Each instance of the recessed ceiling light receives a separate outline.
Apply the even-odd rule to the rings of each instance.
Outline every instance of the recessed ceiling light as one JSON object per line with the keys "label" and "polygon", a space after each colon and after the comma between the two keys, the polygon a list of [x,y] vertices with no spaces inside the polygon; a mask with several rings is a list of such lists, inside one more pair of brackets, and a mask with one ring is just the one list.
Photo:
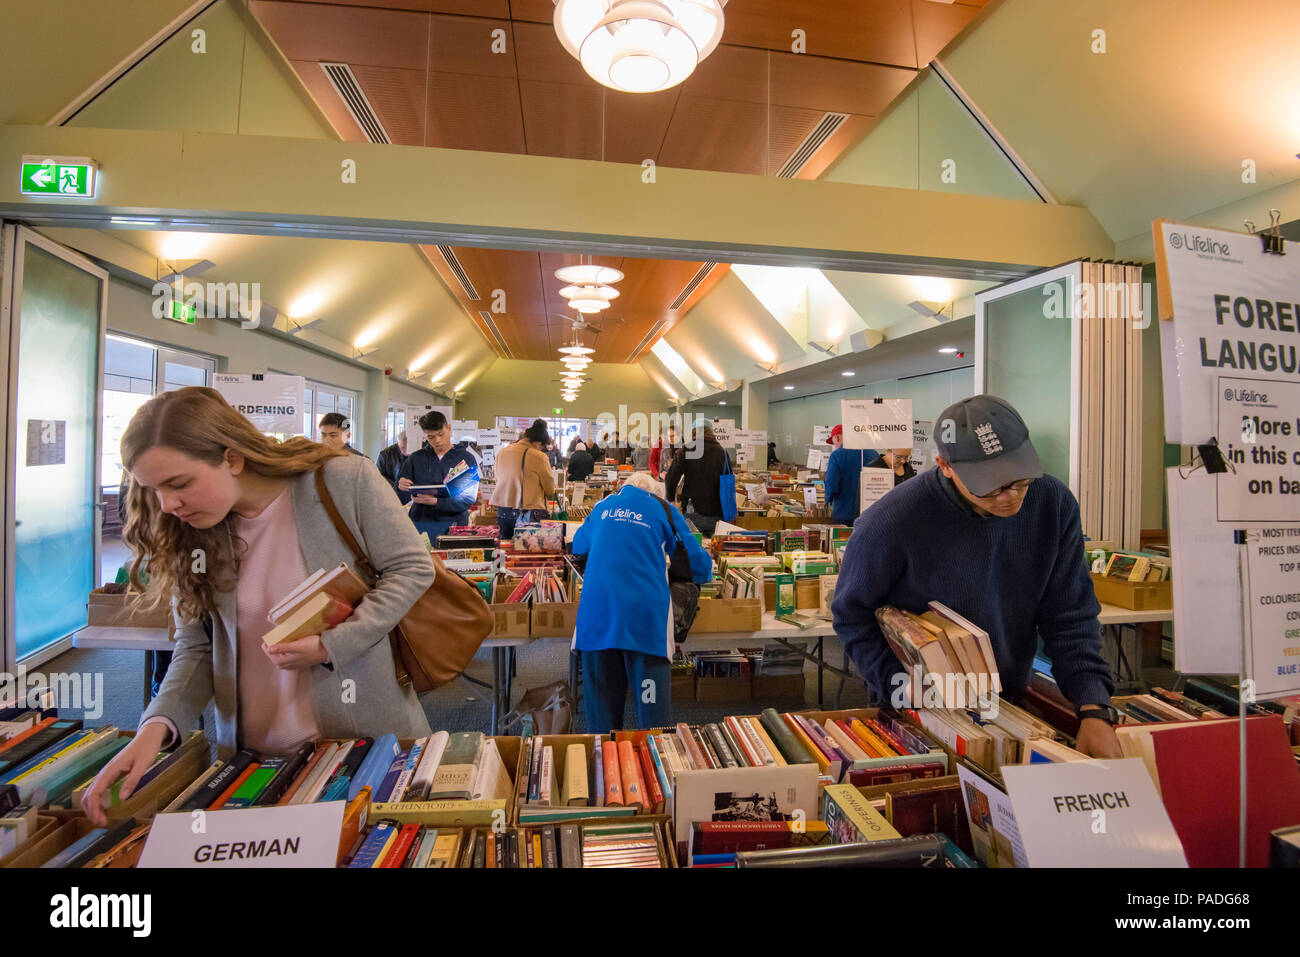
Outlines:
{"label": "recessed ceiling light", "polygon": [[785,385],[783,388],[788,391],[790,390],[794,390],[795,386],[793,385]]}
{"label": "recessed ceiling light", "polygon": [[855,371],[843,371],[840,375],[847,377],[851,377],[855,375]]}
{"label": "recessed ceiling light", "polygon": [[725,400],[723,400],[719,402],[719,405],[721,405],[725,406],[727,404]]}
{"label": "recessed ceiling light", "polygon": [[958,350],[954,347],[945,347],[938,349],[938,352],[947,354],[952,353],[956,353]]}

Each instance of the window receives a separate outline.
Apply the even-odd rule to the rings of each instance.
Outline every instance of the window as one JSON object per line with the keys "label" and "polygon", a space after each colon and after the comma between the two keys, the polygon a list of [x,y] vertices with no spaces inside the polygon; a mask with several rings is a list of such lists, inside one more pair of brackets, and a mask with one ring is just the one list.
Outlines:
{"label": "window", "polygon": [[[318,424],[322,416],[332,412],[342,413],[350,420],[355,420],[355,412],[359,410],[357,393],[308,380],[305,384],[304,399],[304,435],[319,442]],[[359,429],[354,421],[350,443],[356,448],[360,443]]]}
{"label": "window", "polygon": [[406,425],[406,407],[401,405],[390,405],[384,421],[384,430],[383,443],[386,447],[396,442],[399,435],[405,431]]}

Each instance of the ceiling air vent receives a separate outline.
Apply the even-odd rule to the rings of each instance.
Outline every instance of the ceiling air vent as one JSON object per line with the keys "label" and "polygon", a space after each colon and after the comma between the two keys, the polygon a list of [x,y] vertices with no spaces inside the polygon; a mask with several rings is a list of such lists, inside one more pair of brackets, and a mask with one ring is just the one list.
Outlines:
{"label": "ceiling air vent", "polygon": [[324,62],[320,66],[369,142],[389,144],[391,141],[378,116],[358,83],[355,75],[347,64]]}
{"label": "ceiling air vent", "polygon": [[448,266],[452,271],[461,285],[468,298],[476,301],[481,298],[469,277],[461,265],[452,247],[445,245],[439,245],[438,248]]}
{"label": "ceiling air vent", "polygon": [[489,330],[502,351],[506,358],[514,358],[509,348],[505,342],[491,314],[485,310],[480,310],[479,315]]}
{"label": "ceiling air vent", "polygon": [[705,262],[668,307],[669,311],[678,310],[708,274],[717,264],[717,262]]}
{"label": "ceiling air vent", "polygon": [[645,348],[655,339],[670,320],[668,318],[664,318],[655,323],[632,352],[626,361],[630,362],[634,361]]}
{"label": "ceiling air vent", "polygon": [[776,175],[785,178],[794,178],[800,170],[849,117],[847,113],[827,112],[816,126],[793,153]]}

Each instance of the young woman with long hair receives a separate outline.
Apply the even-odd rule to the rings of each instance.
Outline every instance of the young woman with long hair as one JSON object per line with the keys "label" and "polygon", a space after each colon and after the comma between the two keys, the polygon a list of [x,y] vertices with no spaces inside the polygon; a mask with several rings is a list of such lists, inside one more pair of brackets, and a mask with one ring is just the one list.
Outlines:
{"label": "young woman with long hair", "polygon": [[[270,754],[283,753],[314,737],[348,738],[390,732],[405,738],[430,734],[429,723],[413,691],[397,682],[388,634],[434,579],[434,566],[415,529],[380,473],[369,461],[299,437],[280,442],[263,435],[213,389],[190,387],[159,395],[138,409],[121,440],[122,465],[133,476],[123,537],[131,552],[130,579],[150,607],[170,603],[177,625],[174,657],[158,695],[146,709],[134,740],[101,771],[82,803],[92,820],[102,825],[101,796],[121,777],[126,798],[161,748],[192,729],[210,701],[215,702],[218,751],[226,759],[240,747]],[[323,507],[314,481],[319,469],[341,515],[381,577],[346,620],[320,634],[265,647],[269,610],[312,572],[355,561]],[[138,574],[147,560],[147,584]]]}

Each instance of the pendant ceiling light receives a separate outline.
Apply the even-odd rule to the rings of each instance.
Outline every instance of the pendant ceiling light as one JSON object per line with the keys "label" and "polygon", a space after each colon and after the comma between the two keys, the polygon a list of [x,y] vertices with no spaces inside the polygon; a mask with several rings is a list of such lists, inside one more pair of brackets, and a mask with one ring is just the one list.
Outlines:
{"label": "pendant ceiling light", "polygon": [[594,348],[587,347],[576,344],[562,347],[557,350],[562,354],[577,357],[589,355],[595,352]]}
{"label": "pendant ceiling light", "polygon": [[591,364],[591,360],[586,357],[569,357],[561,361],[566,368],[579,370],[584,369]]}
{"label": "pendant ceiling light", "polygon": [[556,270],[554,274],[556,278],[566,283],[573,284],[596,285],[608,284],[620,281],[624,278],[624,273],[620,270],[613,267],[590,264],[579,264],[562,267]]}
{"label": "pendant ceiling light", "polygon": [[716,47],[723,33],[725,0],[555,0],[554,27],[564,48],[581,63],[585,71],[598,82],[621,92],[641,93],[656,92],[680,84]]}

